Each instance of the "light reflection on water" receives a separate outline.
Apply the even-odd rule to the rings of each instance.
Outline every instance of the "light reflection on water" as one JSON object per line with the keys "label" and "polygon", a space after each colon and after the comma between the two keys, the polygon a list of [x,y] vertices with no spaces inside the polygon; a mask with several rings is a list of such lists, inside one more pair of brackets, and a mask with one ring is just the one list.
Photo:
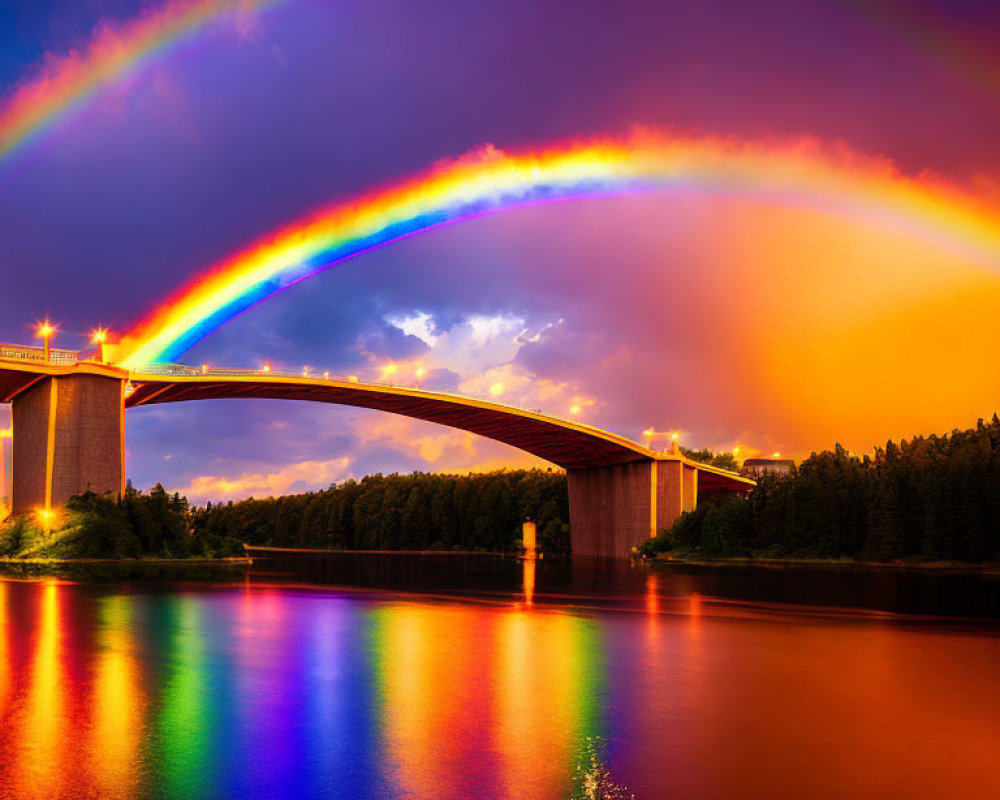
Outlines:
{"label": "light reflection on water", "polygon": [[627,785],[637,798],[699,798],[1000,796],[995,754],[1000,743],[1000,640],[993,623],[919,622],[890,616],[728,600],[702,595],[699,580],[651,572],[635,575],[635,603],[626,603],[617,584],[605,609],[590,592],[584,604],[544,599],[546,570],[524,561],[518,591],[485,602],[249,583],[231,586],[98,586],[72,583],[0,581],[0,796],[7,798],[271,798],[527,798],[553,800],[582,796],[584,775],[597,742],[611,781]]}

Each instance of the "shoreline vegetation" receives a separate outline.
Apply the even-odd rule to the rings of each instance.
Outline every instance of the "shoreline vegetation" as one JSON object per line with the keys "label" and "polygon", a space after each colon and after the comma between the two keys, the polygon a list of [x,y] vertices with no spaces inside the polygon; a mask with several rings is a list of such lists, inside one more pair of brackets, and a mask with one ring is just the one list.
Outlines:
{"label": "shoreline vegetation", "polygon": [[[87,493],[72,498],[44,531],[33,516],[12,517],[0,525],[0,567],[41,568],[62,564],[177,566],[249,564],[251,552],[466,554],[520,554],[522,521],[536,522],[540,548],[549,558],[571,555],[566,477],[564,471],[532,469],[461,475],[417,473],[368,476],[315,492],[194,507],[177,494],[169,495],[159,483],[147,493],[128,487],[123,497]],[[756,487],[745,494],[703,498],[695,510],[681,515],[671,527],[633,550],[637,559],[697,565],[866,567],[874,569],[1000,571],[1000,419],[963,431],[887,443],[872,455],[856,456],[840,446],[814,454],[786,474],[758,474]],[[731,454],[684,450],[689,458],[730,467]]]}
{"label": "shoreline vegetation", "polygon": [[522,524],[526,518],[536,522],[539,546],[549,556],[570,555],[568,496],[564,471],[519,469],[462,475],[425,473],[374,475],[336,485],[322,491],[274,498],[242,500],[192,510],[193,527],[207,536],[238,540],[250,547],[277,547],[314,550],[468,552],[521,553]]}
{"label": "shoreline vegetation", "polygon": [[368,476],[317,492],[194,507],[178,494],[169,495],[160,483],[147,493],[128,487],[123,497],[87,493],[71,498],[65,508],[54,513],[46,530],[34,515],[15,516],[0,524],[0,569],[6,572],[74,565],[118,565],[129,571],[140,565],[153,567],[250,564],[249,548],[280,548],[286,552],[347,552],[505,555],[521,553],[521,523],[528,517],[538,522],[539,540],[549,555],[569,555],[568,502],[564,472],[549,470],[502,470],[485,474],[449,475],[418,473]]}
{"label": "shoreline vegetation", "polygon": [[70,498],[64,508],[52,513],[45,527],[32,515],[15,516],[0,525],[0,564],[28,566],[68,564],[144,564],[164,566],[173,564],[250,563],[241,542],[197,530],[192,524],[192,512],[186,500],[177,494],[170,495],[158,484],[147,493],[128,487],[124,495],[100,495],[90,492]]}
{"label": "shoreline vegetation", "polygon": [[932,569],[996,569],[1000,563],[1000,420],[995,414],[989,422],[979,421],[975,428],[887,443],[872,455],[858,456],[837,445],[833,451],[816,452],[787,474],[765,473],[757,478],[757,487],[744,495],[706,499],[693,511],[682,514],[671,527],[636,548],[638,557],[755,563],[801,561]]}

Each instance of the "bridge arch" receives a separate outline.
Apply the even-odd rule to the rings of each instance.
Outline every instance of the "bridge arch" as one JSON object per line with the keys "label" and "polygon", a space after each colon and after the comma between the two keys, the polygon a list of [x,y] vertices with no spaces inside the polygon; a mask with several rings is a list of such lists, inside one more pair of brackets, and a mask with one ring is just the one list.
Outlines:
{"label": "bridge arch", "polygon": [[700,491],[741,492],[753,487],[753,480],[670,453],[659,453],[618,435],[585,424],[480,399],[413,388],[242,371],[235,374],[181,368],[182,374],[142,373],[89,363],[66,365],[10,363],[0,360],[0,401],[13,403],[15,452],[14,510],[23,512],[59,504],[88,488],[97,491],[120,491],[124,483],[124,410],[150,405],[212,399],[273,399],[318,402],[380,410],[468,431],[524,450],[567,469],[572,547],[577,555],[621,556],[650,535],[668,526],[679,514],[696,506]]}

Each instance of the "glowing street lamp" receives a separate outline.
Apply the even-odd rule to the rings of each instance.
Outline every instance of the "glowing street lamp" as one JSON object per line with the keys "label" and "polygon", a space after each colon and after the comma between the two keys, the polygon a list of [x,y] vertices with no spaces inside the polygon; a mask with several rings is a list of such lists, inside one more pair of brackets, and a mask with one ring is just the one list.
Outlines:
{"label": "glowing street lamp", "polygon": [[43,340],[44,346],[44,360],[47,364],[50,360],[50,340],[56,331],[55,326],[51,325],[47,318],[43,323],[40,323],[37,332],[37,336]]}
{"label": "glowing street lamp", "polygon": [[102,327],[99,327],[91,331],[90,337],[91,343],[97,346],[101,362],[108,363],[109,359],[107,347],[109,334],[108,330]]}
{"label": "glowing street lamp", "polygon": [[266,364],[261,368],[261,372],[266,375],[270,373],[271,369],[270,365]]}

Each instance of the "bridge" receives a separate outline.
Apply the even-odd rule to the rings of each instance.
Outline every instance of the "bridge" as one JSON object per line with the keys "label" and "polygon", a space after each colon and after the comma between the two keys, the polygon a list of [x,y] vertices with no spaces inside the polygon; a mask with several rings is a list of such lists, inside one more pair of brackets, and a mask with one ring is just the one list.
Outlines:
{"label": "bridge", "polygon": [[160,365],[130,369],[81,357],[76,353],[0,344],[0,403],[12,404],[13,474],[12,513],[48,512],[81,491],[123,492],[125,484],[124,427],[125,410],[156,404],[209,400],[258,398],[318,402],[373,409],[456,428],[508,444],[560,466],[567,472],[573,554],[589,556],[624,556],[641,541],[667,527],[684,511],[693,510],[705,494],[747,491],[754,481],[673,453],[660,452],[599,428],[491,401],[416,388],[370,383],[269,370],[229,370]]}

